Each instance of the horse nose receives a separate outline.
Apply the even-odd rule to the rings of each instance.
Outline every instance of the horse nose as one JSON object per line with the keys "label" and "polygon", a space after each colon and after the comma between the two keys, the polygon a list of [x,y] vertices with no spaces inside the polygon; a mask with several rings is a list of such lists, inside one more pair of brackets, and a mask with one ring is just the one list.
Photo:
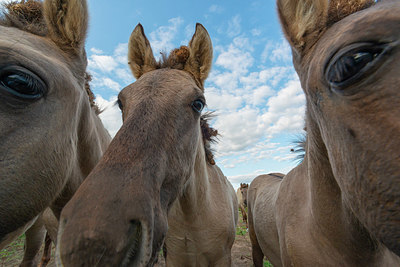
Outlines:
{"label": "horse nose", "polygon": [[142,247],[147,245],[143,243],[143,239],[144,235],[143,231],[142,224],[139,220],[131,220],[130,223],[129,231],[128,232],[128,236],[130,236],[127,246],[126,252],[123,260],[121,266],[137,266],[140,261],[141,263],[141,256],[142,252],[146,250],[146,249]]}
{"label": "horse nose", "polygon": [[[150,230],[146,225],[139,220],[130,220],[128,230],[118,238],[117,230],[114,231],[115,236],[111,233],[105,233],[98,229],[88,229],[80,231],[80,235],[74,238],[70,238],[64,235],[59,236],[59,241],[62,241],[57,246],[57,255],[56,255],[58,266],[123,266],[146,266],[151,254],[151,237],[152,233],[145,232]],[[62,224],[68,222],[63,219]],[[64,234],[72,234],[70,232]]]}

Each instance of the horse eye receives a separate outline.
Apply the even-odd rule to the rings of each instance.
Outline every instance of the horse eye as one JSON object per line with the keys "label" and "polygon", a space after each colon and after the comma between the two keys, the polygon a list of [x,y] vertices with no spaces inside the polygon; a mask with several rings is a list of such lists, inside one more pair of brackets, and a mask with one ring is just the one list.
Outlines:
{"label": "horse eye", "polygon": [[198,99],[194,101],[193,100],[192,105],[191,104],[193,110],[199,113],[201,113],[205,105],[203,100],[199,99]]}
{"label": "horse eye", "polygon": [[4,71],[0,76],[0,88],[13,95],[19,98],[29,100],[35,100],[40,98],[46,93],[46,88],[43,82],[35,75],[26,70],[22,71],[22,70],[9,69]]}
{"label": "horse eye", "polygon": [[117,101],[118,106],[121,111],[123,110],[123,106],[121,101],[119,98]]}
{"label": "horse eye", "polygon": [[356,82],[360,78],[362,77],[365,72],[369,70],[375,60],[384,50],[381,46],[372,46],[370,47],[359,47],[349,51],[338,57],[331,63],[329,65],[327,69],[326,76],[327,80],[332,86],[337,87],[343,87],[348,84]]}

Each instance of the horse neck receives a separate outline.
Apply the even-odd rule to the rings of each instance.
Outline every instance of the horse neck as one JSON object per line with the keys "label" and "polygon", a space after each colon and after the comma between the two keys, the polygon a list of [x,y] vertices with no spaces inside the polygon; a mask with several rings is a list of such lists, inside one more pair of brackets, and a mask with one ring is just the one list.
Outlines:
{"label": "horse neck", "polygon": [[352,248],[363,247],[362,251],[371,253],[376,249],[376,245],[367,232],[344,201],[343,195],[333,173],[326,148],[317,125],[308,122],[307,129],[306,154],[303,163],[298,168],[301,170],[303,181],[306,185],[308,204],[310,208],[309,218],[312,225],[324,232],[324,235],[332,235],[327,237],[334,242],[347,242],[347,244],[353,244]]}
{"label": "horse neck", "polygon": [[108,132],[105,128],[100,119],[93,108],[89,106],[89,107],[82,109],[81,115],[80,122],[78,126],[78,142],[79,164],[84,177],[88,175],[97,163],[110,143],[111,138]]}
{"label": "horse neck", "polygon": [[198,140],[197,150],[193,170],[191,176],[188,180],[186,184],[182,194],[179,200],[182,212],[186,215],[196,214],[201,209],[205,209],[209,200],[209,176],[204,146],[201,133]]}

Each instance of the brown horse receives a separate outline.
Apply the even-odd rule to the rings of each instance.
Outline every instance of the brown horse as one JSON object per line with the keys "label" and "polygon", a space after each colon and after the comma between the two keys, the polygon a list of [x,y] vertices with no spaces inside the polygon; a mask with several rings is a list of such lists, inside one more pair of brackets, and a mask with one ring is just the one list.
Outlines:
{"label": "brown horse", "polygon": [[[5,6],[7,10],[0,20],[0,189],[0,249],[30,227],[46,208],[50,207],[55,216],[59,217],[61,210],[98,161],[111,139],[97,115],[98,111],[93,103],[93,95],[88,87],[88,76],[86,72],[87,59],[84,48],[87,26],[87,7],[85,0],[47,0],[43,3],[38,1],[29,1],[13,2]],[[30,241],[42,244],[45,233],[41,230],[42,222],[38,223],[27,232],[27,248]],[[26,261],[25,265],[36,265]]]}
{"label": "brown horse", "polygon": [[239,209],[242,215],[243,221],[246,225],[246,228],[248,228],[247,213],[246,214],[247,200],[247,195],[248,187],[249,185],[245,183],[241,183],[236,193],[238,201]]}
{"label": "brown horse", "polygon": [[255,266],[262,266],[263,253],[269,258],[274,266],[400,266],[400,96],[400,2],[392,0],[373,1],[361,0],[278,0],[278,10],[284,32],[292,48],[294,65],[306,96],[306,124],[307,134],[304,161],[281,179],[272,175],[257,178],[249,187],[250,231],[256,238],[252,240]]}
{"label": "brown horse", "polygon": [[62,212],[57,249],[57,264],[68,266],[149,266],[154,265],[165,238],[166,266],[231,266],[231,248],[234,242],[237,219],[237,201],[233,187],[215,164],[209,149],[210,138],[217,133],[202,119],[201,112],[205,105],[204,82],[211,68],[212,56],[212,45],[209,35],[202,25],[196,24],[196,31],[188,46],[173,50],[170,55],[157,63],[148,40],[140,23],[130,36],[128,57],[131,70],[137,81],[120,91],[118,102],[123,114],[123,125],[111,143],[104,156]]}

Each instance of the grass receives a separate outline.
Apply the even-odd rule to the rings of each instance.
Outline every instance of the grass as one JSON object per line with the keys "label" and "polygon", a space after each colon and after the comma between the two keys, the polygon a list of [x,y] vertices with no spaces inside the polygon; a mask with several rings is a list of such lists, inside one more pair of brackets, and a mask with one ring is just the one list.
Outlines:
{"label": "grass", "polygon": [[236,235],[241,235],[243,236],[247,234],[247,230],[245,226],[240,226],[238,225],[236,229]]}
{"label": "grass", "polygon": [[5,248],[1,250],[0,251],[0,266],[11,266],[16,264],[17,263],[19,264],[22,260],[21,252],[22,250],[23,252],[24,248],[25,235],[21,235],[20,237],[11,244]]}

